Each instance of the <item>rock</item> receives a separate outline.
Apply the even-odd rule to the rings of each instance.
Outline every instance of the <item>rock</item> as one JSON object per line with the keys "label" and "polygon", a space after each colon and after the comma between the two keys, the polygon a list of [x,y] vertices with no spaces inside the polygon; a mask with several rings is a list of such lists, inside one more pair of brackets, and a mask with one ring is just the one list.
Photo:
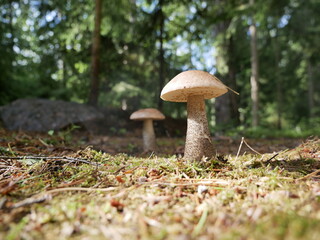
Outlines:
{"label": "rock", "polygon": [[66,127],[71,124],[77,124],[92,120],[104,118],[104,115],[94,107],[83,104],[58,100],[38,99],[19,99],[7,105],[0,107],[0,118],[5,128],[9,130],[18,130],[38,132],[46,132],[50,130],[58,130]]}
{"label": "rock", "polygon": [[82,126],[84,126],[91,134],[96,135],[117,135],[122,136],[128,134],[128,132],[135,128],[140,126],[135,126],[136,122],[129,120],[130,113],[119,108],[102,107],[98,109],[103,114],[104,118],[95,119],[82,122]]}

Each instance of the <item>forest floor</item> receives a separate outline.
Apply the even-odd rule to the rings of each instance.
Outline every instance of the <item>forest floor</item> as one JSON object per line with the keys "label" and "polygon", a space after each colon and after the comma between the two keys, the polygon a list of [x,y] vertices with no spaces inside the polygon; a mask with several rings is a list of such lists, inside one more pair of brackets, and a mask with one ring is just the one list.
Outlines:
{"label": "forest floor", "polygon": [[176,138],[158,138],[159,153],[141,153],[141,139],[137,137],[95,137],[67,132],[44,134],[29,134],[21,132],[10,132],[0,129],[0,239],[172,239],[182,240],[197,239],[309,239],[320,239],[320,140],[315,137],[307,139],[244,139],[220,137],[214,139],[217,155],[211,160],[205,159],[197,163],[186,162],[180,158],[183,151],[184,139]]}

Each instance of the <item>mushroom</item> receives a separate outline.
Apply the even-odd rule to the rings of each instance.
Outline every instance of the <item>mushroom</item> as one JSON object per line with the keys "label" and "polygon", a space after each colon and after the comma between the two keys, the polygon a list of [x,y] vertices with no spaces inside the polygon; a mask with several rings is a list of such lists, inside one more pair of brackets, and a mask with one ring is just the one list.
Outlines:
{"label": "mushroom", "polygon": [[227,92],[228,88],[218,79],[214,76],[206,72],[197,70],[191,70],[180,73],[176,76],[162,89],[161,96],[163,100],[175,102],[187,102],[187,128],[185,150],[184,155],[184,159],[189,160],[200,160],[204,157],[211,158],[214,154],[214,150],[209,130],[205,108],[205,104],[204,100],[217,97]]}
{"label": "mushroom", "polygon": [[133,120],[138,120],[143,121],[143,145],[144,151],[155,151],[156,149],[156,143],[154,130],[153,125],[153,120],[164,120],[165,116],[158,110],[153,108],[147,108],[145,109],[141,109],[131,114],[130,119]]}

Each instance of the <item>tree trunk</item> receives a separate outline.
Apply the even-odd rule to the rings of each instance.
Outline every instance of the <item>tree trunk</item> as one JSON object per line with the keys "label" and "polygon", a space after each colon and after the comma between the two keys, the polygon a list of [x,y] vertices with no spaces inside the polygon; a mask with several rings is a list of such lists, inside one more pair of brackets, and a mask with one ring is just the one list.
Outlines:
{"label": "tree trunk", "polygon": [[[234,50],[233,38],[232,37],[228,38],[224,37],[224,41],[220,41],[216,49],[218,53],[216,58],[218,74],[218,77],[222,76],[225,84],[236,90],[236,67],[233,56]],[[240,120],[238,108],[239,108],[237,96],[231,92],[219,97],[215,101],[215,121],[217,126],[238,125],[240,122]],[[216,26],[217,30],[217,34],[224,35],[230,25],[230,21],[228,22],[224,22]]]}
{"label": "tree trunk", "polygon": [[161,112],[163,106],[163,102],[159,97],[163,87],[164,87],[164,81],[165,83],[164,74],[164,66],[165,62],[164,57],[164,50],[163,46],[164,34],[164,16],[162,8],[163,2],[163,0],[160,0],[159,5],[160,9],[159,10],[160,32],[159,39],[160,43],[159,56],[159,88],[158,93],[156,97],[158,102],[158,108]]}
{"label": "tree trunk", "polygon": [[[231,36],[228,42],[228,59],[227,63],[228,67],[228,79],[229,79],[228,83],[231,88],[237,91],[236,75],[237,71],[235,60],[233,56],[234,52],[234,41],[232,36]],[[236,126],[240,124],[239,103],[239,97],[235,94],[230,92],[228,95],[230,99],[230,111],[232,123]]]}
{"label": "tree trunk", "polygon": [[283,100],[282,85],[282,81],[279,70],[279,63],[280,59],[278,45],[278,38],[277,36],[278,32],[277,30],[276,34],[273,39],[273,45],[274,45],[273,49],[275,54],[274,56],[275,58],[274,71],[276,82],[276,90],[277,110],[277,127],[278,129],[282,129],[282,104]]}
{"label": "tree trunk", "polygon": [[308,61],[307,66],[308,84],[308,104],[309,114],[309,118],[311,118],[315,117],[314,114],[314,97],[313,99],[314,94],[314,90],[313,73],[313,69],[312,64],[309,58]]}
{"label": "tree trunk", "polygon": [[[15,41],[14,43],[15,36],[14,25],[13,21],[14,17],[14,10],[13,3],[14,2],[10,1],[10,6],[9,10],[10,8],[9,17],[9,26],[11,37],[10,44],[9,42],[10,47],[10,51],[11,49],[12,53],[14,53],[14,49]],[[13,63],[13,58],[12,61]]]}
{"label": "tree trunk", "polygon": [[[229,69],[226,68],[228,55],[226,54],[227,52],[228,45],[226,41],[225,33],[230,23],[230,22],[225,21],[215,25],[214,31],[216,32],[215,38],[222,37],[222,40],[217,41],[216,49],[217,53],[216,56],[216,60],[217,78],[223,78],[224,84],[229,85],[229,80],[227,76]],[[229,92],[215,99],[215,122],[217,126],[222,127],[226,125],[231,121],[230,101]],[[216,4],[220,4],[220,1],[215,1]]]}
{"label": "tree trunk", "polygon": [[[230,123],[231,119],[230,102],[230,93],[227,93],[215,99],[215,124],[220,127],[226,126],[226,125]],[[224,84],[229,85],[225,82],[224,80]],[[215,133],[218,134],[219,136],[219,133]]]}
{"label": "tree trunk", "polygon": [[100,0],[96,0],[95,3],[95,21],[93,37],[92,51],[91,66],[91,83],[89,97],[89,104],[92,105],[96,106],[98,102],[99,92],[99,87],[100,81],[99,77],[100,53],[99,54],[100,46],[100,37],[101,19],[102,5],[102,1]]}
{"label": "tree trunk", "polygon": [[[259,118],[258,114],[259,110],[259,70],[258,61],[257,40],[257,28],[255,22],[254,17],[252,17],[252,22],[249,28],[251,38],[250,42],[251,50],[251,76],[250,81],[251,85],[251,89],[252,111],[252,126],[256,128],[259,124]],[[250,0],[250,4],[254,6],[254,0]]]}

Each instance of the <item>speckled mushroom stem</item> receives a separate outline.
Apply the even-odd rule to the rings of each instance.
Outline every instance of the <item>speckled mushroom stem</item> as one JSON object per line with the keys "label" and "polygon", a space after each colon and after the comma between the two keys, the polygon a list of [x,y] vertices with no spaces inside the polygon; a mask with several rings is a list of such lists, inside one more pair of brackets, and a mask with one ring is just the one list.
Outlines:
{"label": "speckled mushroom stem", "polygon": [[189,160],[194,160],[198,161],[202,159],[203,156],[210,158],[214,155],[214,150],[210,135],[205,108],[205,104],[204,99],[202,95],[197,95],[195,96],[189,96],[187,103],[187,112],[188,116],[187,123],[187,129],[184,159]]}
{"label": "speckled mushroom stem", "polygon": [[156,143],[154,130],[153,125],[153,120],[149,119],[145,120],[144,119],[143,128],[143,143],[144,151],[155,151],[156,149]]}

